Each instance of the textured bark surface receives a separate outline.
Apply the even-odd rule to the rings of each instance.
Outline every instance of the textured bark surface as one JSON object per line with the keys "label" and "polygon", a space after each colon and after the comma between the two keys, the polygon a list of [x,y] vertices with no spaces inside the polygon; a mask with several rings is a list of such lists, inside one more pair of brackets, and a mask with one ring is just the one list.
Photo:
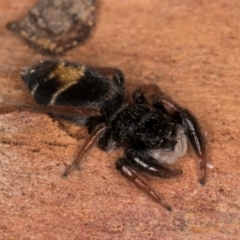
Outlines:
{"label": "textured bark surface", "polygon": [[79,42],[83,42],[89,35],[90,31],[94,24],[95,20],[95,0],[39,0],[39,2],[27,13],[25,17],[18,21],[10,22],[6,25],[8,29],[19,34],[31,46],[37,51],[53,55],[62,53],[66,50],[76,46]]}
{"label": "textured bark surface", "polygon": [[[103,152],[95,146],[89,153],[80,172],[75,171],[66,179],[60,178],[66,166],[71,163],[87,135],[86,129],[58,122],[45,115],[22,112],[0,115],[0,239],[164,239],[239,239],[240,219],[240,166],[239,162],[240,116],[239,82],[240,72],[240,33],[239,29],[240,15],[240,4],[238,0],[200,1],[183,0],[121,1],[100,0],[96,28],[86,43],[71,50],[62,59],[98,66],[114,66],[124,71],[126,79],[128,95],[138,84],[154,83],[181,105],[191,110],[199,120],[207,138],[209,161],[214,167],[208,170],[207,184],[203,188],[197,181],[197,160],[191,149],[178,165],[184,172],[182,176],[169,180],[149,178],[149,182],[158,191],[163,194],[174,211],[168,212],[129,183],[115,170],[115,160],[122,155],[121,149],[110,153]],[[1,42],[0,55],[0,104],[30,102],[31,98],[19,76],[20,69],[46,58],[30,49],[22,39],[5,29],[5,24],[14,19],[20,19],[36,4],[35,0],[18,1],[14,0],[0,2],[0,38]]]}

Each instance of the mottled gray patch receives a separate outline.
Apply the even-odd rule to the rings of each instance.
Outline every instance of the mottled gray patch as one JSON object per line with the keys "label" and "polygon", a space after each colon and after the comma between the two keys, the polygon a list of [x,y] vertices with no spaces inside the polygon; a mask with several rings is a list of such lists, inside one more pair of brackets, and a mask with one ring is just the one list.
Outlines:
{"label": "mottled gray patch", "polygon": [[70,48],[76,46],[79,42],[83,42],[88,36],[95,22],[95,0],[40,0],[28,13],[24,18],[16,22],[11,22],[6,25],[7,28],[12,31],[17,33],[27,41],[30,46],[43,53],[54,54],[59,54]]}

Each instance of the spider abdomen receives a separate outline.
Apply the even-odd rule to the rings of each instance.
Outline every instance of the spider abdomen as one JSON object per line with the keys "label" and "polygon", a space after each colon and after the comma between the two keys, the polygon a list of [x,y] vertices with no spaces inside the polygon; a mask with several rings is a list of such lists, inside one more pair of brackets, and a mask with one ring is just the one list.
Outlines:
{"label": "spider abdomen", "polygon": [[[124,86],[123,79],[120,83],[114,79],[114,74],[111,79],[98,73],[97,70],[87,67],[83,65],[59,61],[44,61],[29,69],[22,70],[22,78],[27,85],[32,95],[37,103],[43,105],[60,105],[75,106],[99,108],[105,111],[106,115],[109,116],[120,107],[124,99]],[[123,75],[121,75],[122,79]]]}

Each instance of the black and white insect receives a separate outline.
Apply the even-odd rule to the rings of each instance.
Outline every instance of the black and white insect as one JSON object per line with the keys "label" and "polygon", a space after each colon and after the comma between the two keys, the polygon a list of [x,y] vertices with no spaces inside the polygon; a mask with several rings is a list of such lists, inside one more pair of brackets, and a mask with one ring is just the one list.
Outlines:
{"label": "black and white insect", "polygon": [[206,145],[198,123],[196,119],[189,110],[180,107],[160,90],[156,85],[146,85],[138,88],[132,93],[133,103],[129,102],[125,95],[124,75],[120,70],[111,68],[95,68],[63,61],[43,61],[30,68],[23,69],[21,73],[22,78],[27,85],[37,105],[24,105],[16,107],[7,106],[1,108],[1,112],[11,112],[17,109],[37,112],[48,113],[63,119],[87,126],[90,135],[80,150],[77,157],[62,176],[67,176],[74,168],[78,168],[80,162],[84,155],[96,142],[102,150],[107,151],[122,147],[125,151],[123,157],[117,160],[116,167],[124,177],[129,180],[168,210],[172,210],[162,196],[149,185],[141,175],[142,172],[161,178],[171,178],[179,175],[183,172],[170,166],[186,153],[188,139],[200,161],[199,181],[204,186],[206,179]]}

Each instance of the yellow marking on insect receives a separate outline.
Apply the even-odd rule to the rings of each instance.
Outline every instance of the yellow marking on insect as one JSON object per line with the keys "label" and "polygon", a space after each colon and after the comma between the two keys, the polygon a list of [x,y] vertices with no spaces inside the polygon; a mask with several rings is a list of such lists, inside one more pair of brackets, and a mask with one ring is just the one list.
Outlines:
{"label": "yellow marking on insect", "polygon": [[59,63],[59,64],[55,70],[50,74],[48,78],[49,80],[53,78],[57,77],[59,83],[63,86],[71,84],[78,81],[80,78],[84,76],[85,68],[86,67],[82,65],[77,67],[75,66],[67,66],[63,63]]}

